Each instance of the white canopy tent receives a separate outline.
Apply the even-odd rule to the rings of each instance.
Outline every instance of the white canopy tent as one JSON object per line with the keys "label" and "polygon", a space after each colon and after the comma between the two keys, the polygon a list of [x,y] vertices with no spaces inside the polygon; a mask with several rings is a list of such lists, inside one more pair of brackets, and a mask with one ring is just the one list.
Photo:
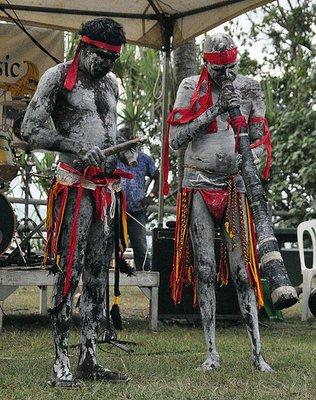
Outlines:
{"label": "white canopy tent", "polygon": [[[188,40],[208,31],[225,22],[252,9],[270,2],[272,0],[170,0],[166,1],[158,0],[74,0],[0,0],[0,19],[6,21],[19,18],[24,24],[69,31],[76,31],[83,21],[103,16],[112,18],[122,25],[126,33],[127,41],[134,44],[164,50],[163,97],[163,105],[161,142],[164,143],[165,126],[167,114],[167,98],[168,72],[171,48],[176,48]],[[163,196],[160,195],[158,218],[158,224],[162,226],[163,214]],[[160,194],[162,185],[162,172],[160,178]],[[163,145],[160,158],[163,159]]]}
{"label": "white canopy tent", "polygon": [[266,0],[171,0],[167,1],[155,0],[113,0],[107,1],[99,0],[0,0],[0,16],[4,21],[10,18],[3,12],[8,12],[14,16],[12,10],[16,11],[21,21],[28,25],[44,26],[50,28],[69,31],[76,31],[81,23],[93,18],[104,16],[110,17],[116,20],[124,27],[128,41],[133,44],[160,49],[166,44],[166,33],[173,37],[173,48],[177,47],[188,40],[217,26],[237,16],[254,8],[270,2]]}

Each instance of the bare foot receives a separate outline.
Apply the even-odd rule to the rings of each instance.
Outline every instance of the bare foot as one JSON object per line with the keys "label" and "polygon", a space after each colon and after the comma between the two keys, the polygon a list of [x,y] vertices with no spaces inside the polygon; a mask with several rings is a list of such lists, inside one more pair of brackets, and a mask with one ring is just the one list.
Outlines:
{"label": "bare foot", "polygon": [[258,355],[260,356],[255,356],[253,359],[253,364],[256,369],[260,371],[273,373],[274,372],[275,372],[264,359],[262,355]]}
{"label": "bare foot", "polygon": [[209,356],[201,366],[197,369],[205,372],[210,371],[212,371],[218,369],[220,366],[219,357],[217,356]]}
{"label": "bare foot", "polygon": [[127,376],[119,372],[115,372],[105,368],[97,364],[96,364],[90,369],[79,366],[75,374],[75,378],[79,380],[99,380],[113,382],[127,382],[131,379]]}
{"label": "bare foot", "polygon": [[48,383],[50,386],[58,388],[64,388],[68,389],[75,388],[81,388],[85,386],[84,383],[76,379],[75,380],[71,380],[55,379],[56,380],[51,379]]}
{"label": "bare foot", "polygon": [[69,363],[67,362],[61,362],[60,360],[56,360],[55,364],[54,364],[52,373],[50,381],[47,383],[51,386],[56,387],[61,387],[68,388],[77,386],[73,380],[73,376],[69,368]]}

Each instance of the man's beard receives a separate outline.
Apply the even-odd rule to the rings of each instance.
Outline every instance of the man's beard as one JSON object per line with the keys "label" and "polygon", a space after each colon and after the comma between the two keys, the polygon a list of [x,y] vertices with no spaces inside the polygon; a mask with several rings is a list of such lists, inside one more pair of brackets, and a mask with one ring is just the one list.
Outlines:
{"label": "man's beard", "polygon": [[93,62],[90,65],[90,67],[89,71],[91,76],[97,78],[103,77],[104,76],[111,71],[111,66],[109,65],[104,65],[103,63]]}
{"label": "man's beard", "polygon": [[84,67],[91,77],[96,78],[100,78],[104,76],[111,71],[112,67],[111,63],[110,63],[103,61],[101,62],[96,60],[91,57],[87,56],[82,60]]}

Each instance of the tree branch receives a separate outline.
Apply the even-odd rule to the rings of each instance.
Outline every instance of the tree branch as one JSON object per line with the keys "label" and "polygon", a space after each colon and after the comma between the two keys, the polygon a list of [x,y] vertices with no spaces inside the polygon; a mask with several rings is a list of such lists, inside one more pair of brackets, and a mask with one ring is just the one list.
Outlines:
{"label": "tree branch", "polygon": [[288,3],[292,11],[293,11],[294,8],[293,7],[290,0],[287,0]]}

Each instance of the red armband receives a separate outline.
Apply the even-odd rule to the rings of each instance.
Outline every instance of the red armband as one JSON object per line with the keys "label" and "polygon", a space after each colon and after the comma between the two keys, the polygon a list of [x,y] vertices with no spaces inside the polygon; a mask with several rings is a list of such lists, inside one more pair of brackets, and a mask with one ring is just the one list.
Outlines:
{"label": "red armband", "polygon": [[266,150],[267,158],[266,163],[263,174],[263,179],[267,180],[269,176],[269,172],[271,167],[272,157],[272,153],[271,136],[268,125],[267,119],[263,117],[255,116],[250,118],[249,119],[248,124],[252,122],[253,123],[259,123],[263,122],[264,124],[264,134],[261,139],[256,140],[255,142],[250,145],[251,149],[253,149],[261,145],[264,145]]}

